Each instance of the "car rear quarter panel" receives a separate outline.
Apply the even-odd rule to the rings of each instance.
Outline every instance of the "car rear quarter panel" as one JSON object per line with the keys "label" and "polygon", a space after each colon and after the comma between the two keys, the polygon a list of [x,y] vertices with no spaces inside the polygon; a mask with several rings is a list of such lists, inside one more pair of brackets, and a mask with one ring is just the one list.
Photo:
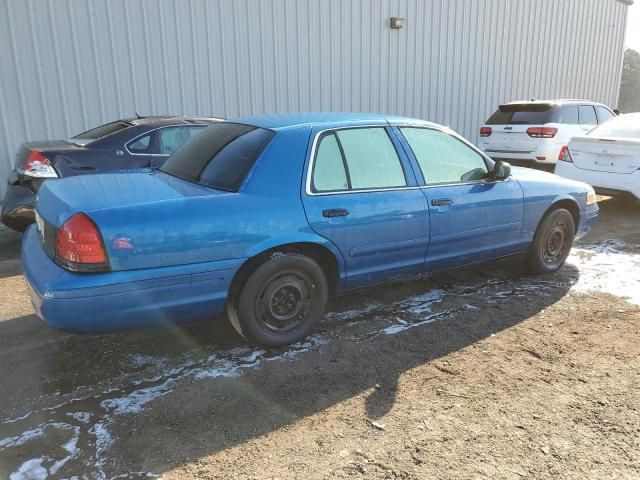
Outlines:
{"label": "car rear quarter panel", "polygon": [[[125,270],[236,259],[247,259],[283,244],[306,242],[319,244],[330,250],[341,262],[337,249],[327,240],[314,233],[309,226],[304,213],[300,196],[304,158],[310,133],[309,127],[278,132],[256,163],[238,192],[211,191],[211,195],[205,195],[97,210],[88,212],[101,229],[113,270]],[[124,237],[133,248],[118,248]]]}

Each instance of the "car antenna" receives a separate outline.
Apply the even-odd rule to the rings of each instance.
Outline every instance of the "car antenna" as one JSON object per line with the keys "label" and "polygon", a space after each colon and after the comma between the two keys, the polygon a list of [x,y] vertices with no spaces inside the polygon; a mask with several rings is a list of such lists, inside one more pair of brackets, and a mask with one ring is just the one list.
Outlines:
{"label": "car antenna", "polygon": [[137,118],[140,119],[144,118],[136,111],[135,113]]}

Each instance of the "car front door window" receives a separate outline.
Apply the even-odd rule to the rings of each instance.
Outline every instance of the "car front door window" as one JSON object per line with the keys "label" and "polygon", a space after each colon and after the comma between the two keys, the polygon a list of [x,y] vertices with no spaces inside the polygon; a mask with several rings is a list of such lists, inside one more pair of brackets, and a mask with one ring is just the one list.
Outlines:
{"label": "car front door window", "polygon": [[598,106],[597,105],[596,110],[599,124],[603,123],[612,118],[615,116],[613,113],[606,108]]}
{"label": "car front door window", "polygon": [[456,138],[446,133],[434,129],[410,127],[404,127],[400,129],[415,156],[427,185],[433,185],[466,182],[480,180],[485,177],[488,171],[486,163],[483,157],[471,148]]}

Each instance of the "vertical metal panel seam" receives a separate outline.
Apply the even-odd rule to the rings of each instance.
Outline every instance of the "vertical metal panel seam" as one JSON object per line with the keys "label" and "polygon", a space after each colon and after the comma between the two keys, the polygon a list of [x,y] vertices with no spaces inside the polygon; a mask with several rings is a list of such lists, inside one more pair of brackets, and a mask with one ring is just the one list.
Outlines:
{"label": "vertical metal panel seam", "polygon": [[74,63],[74,71],[78,83],[79,95],[73,98],[78,98],[80,103],[79,108],[80,112],[79,113],[82,119],[82,123],[83,129],[89,129],[89,123],[86,114],[86,108],[84,83],[81,74],[80,62],[77,47],[77,40],[75,31],[76,29],[74,25],[74,17],[71,5],[71,0],[67,0],[66,5],[69,18],[69,31],[71,36],[72,52]]}
{"label": "vertical metal panel seam", "polygon": [[[35,62],[35,67],[37,74],[37,84],[41,102],[42,114],[45,124],[46,131],[51,131],[49,116],[50,113],[44,92],[44,81],[42,75],[42,65],[37,42],[36,41],[35,30],[33,22],[33,15],[29,15],[29,29]],[[28,0],[27,5],[28,11],[32,12],[32,0]]]}
{"label": "vertical metal panel seam", "polygon": [[18,97],[20,101],[21,113],[21,121],[25,133],[29,135],[29,130],[27,121],[26,103],[22,87],[23,83],[20,73],[20,65],[17,58],[16,50],[16,43],[14,34],[13,23],[14,23],[11,14],[11,9],[9,6],[8,13],[9,34],[11,45],[11,53],[15,68],[7,70],[14,70],[16,78],[16,83],[18,87]]}
{"label": "vertical metal panel seam", "polygon": [[[96,82],[98,98],[97,100],[100,108],[100,117],[104,122],[105,116],[105,92],[103,91],[102,78],[98,64],[98,54],[96,46],[96,41],[94,32],[95,28],[95,13],[92,2],[87,2],[87,6],[89,18],[89,28],[92,52],[93,52],[92,59],[96,75]],[[146,47],[145,52],[148,50]]]}
{"label": "vertical metal panel seam", "polygon": [[133,104],[128,107],[138,113],[139,108],[138,104],[139,100],[137,88],[137,79],[135,73],[135,63],[133,60],[133,55],[132,51],[133,43],[131,40],[131,30],[129,22],[130,18],[129,12],[127,6],[128,2],[126,0],[123,4],[125,23],[125,35],[127,46],[126,53],[129,66],[129,76],[131,80],[131,85],[133,96]]}
{"label": "vertical metal panel seam", "polygon": [[118,71],[118,65],[115,54],[114,39],[113,28],[111,18],[111,12],[109,6],[111,2],[105,2],[104,5],[106,10],[107,18],[107,28],[109,43],[111,54],[112,68],[114,81],[115,95],[116,93],[115,103],[117,107],[117,111],[122,112],[123,110],[121,103],[121,95],[119,78]]}
{"label": "vertical metal panel seam", "polygon": [[196,109],[200,108],[201,103],[200,98],[200,73],[201,71],[196,52],[197,52],[198,42],[196,38],[196,30],[194,27],[197,23],[194,13],[194,1],[190,0],[188,4],[192,26],[191,27],[191,44],[192,56],[194,64],[194,73],[193,77],[194,85],[194,97]]}

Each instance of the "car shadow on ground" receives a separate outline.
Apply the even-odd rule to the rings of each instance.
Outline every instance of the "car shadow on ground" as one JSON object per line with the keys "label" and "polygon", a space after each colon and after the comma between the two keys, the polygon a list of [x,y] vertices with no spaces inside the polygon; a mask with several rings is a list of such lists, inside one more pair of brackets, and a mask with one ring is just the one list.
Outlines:
{"label": "car shadow on ground", "polygon": [[[518,324],[563,298],[577,277],[577,271],[569,266],[563,273],[563,280],[532,298],[505,295],[502,301],[495,301],[478,308],[455,310],[461,303],[452,297],[450,305],[442,305],[436,311],[454,310],[451,316],[445,315],[439,320],[389,335],[377,330],[372,334],[343,334],[340,325],[338,338],[291,361],[267,363],[236,378],[216,378],[179,390],[154,402],[142,419],[136,419],[135,425],[143,434],[125,436],[131,425],[113,428],[119,439],[113,451],[118,459],[139,451],[149,438],[162,437],[162,443],[172,447],[166,450],[161,446],[152,459],[148,453],[132,460],[126,467],[165,471],[295,423],[302,418],[314,415],[357,395],[366,394],[362,423],[380,418],[393,408],[400,378],[405,372],[422,365],[436,363],[438,359]],[[416,293],[415,289],[445,288],[456,276],[444,275],[431,280],[367,291],[368,302],[377,301],[386,304],[399,304]],[[376,310],[358,319],[356,328],[371,332],[369,323],[376,323]],[[446,391],[447,370],[434,369],[434,375],[442,375],[442,386]],[[342,300],[352,306],[353,298]],[[189,404],[188,411],[178,407]],[[392,313],[383,309],[384,317]],[[207,428],[202,428],[202,422],[206,422]],[[353,426],[343,425],[348,430]]]}
{"label": "car shadow on ground", "polygon": [[[140,331],[117,335],[85,337],[65,334],[48,328],[32,315],[0,322],[0,361],[6,368],[0,373],[2,418],[24,415],[24,399],[45,398],[58,409],[47,410],[48,422],[67,422],[77,406],[60,404],[60,399],[87,390],[94,393],[96,401],[88,400],[81,406],[105,424],[115,441],[109,446],[105,466],[110,476],[126,471],[151,471],[158,474],[286,426],[360,394],[367,393],[363,419],[377,419],[389,412],[394,405],[399,377],[408,370],[429,363],[522,322],[561,299],[578,277],[578,271],[569,264],[556,274],[544,277],[524,276],[519,258],[438,274],[433,277],[360,290],[334,298],[318,334],[309,343],[271,352],[248,348],[224,321],[186,328]],[[141,410],[103,412],[117,390],[121,404],[140,397],[140,391],[164,386],[172,382],[171,388],[143,406],[145,415],[137,415]],[[0,452],[0,464],[17,466],[32,453],[21,450]],[[82,431],[80,442],[90,452],[97,423],[90,425],[71,425]],[[70,473],[90,473],[96,458],[79,455]],[[242,356],[261,360],[227,369],[234,357],[220,354],[239,350],[249,351]],[[26,418],[23,428],[33,427]]]}

